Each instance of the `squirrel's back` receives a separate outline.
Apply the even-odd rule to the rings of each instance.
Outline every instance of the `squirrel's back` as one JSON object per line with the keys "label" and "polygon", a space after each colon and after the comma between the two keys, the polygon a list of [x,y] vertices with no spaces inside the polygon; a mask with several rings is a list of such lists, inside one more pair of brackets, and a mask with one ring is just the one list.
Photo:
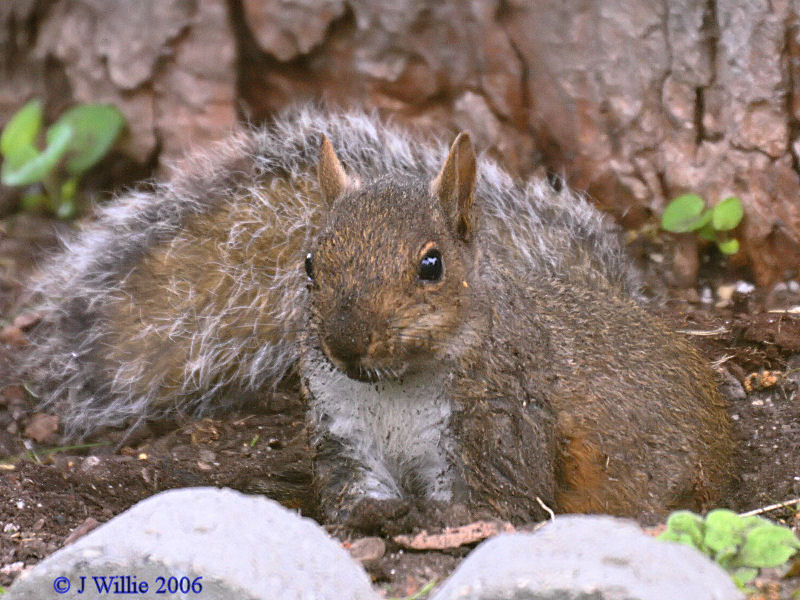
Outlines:
{"label": "squirrel's back", "polygon": [[[129,193],[98,209],[96,218],[65,244],[65,250],[50,260],[33,284],[45,318],[31,334],[31,344],[11,376],[31,383],[46,407],[61,413],[65,431],[69,437],[82,436],[97,428],[179,411],[197,414],[219,409],[277,382],[297,359],[296,337],[305,309],[303,255],[321,220],[322,206],[315,172],[322,135],[328,136],[347,171],[360,178],[434,177],[448,148],[438,140],[413,136],[362,111],[332,112],[304,105],[281,114],[268,126],[249,130],[179,164],[171,180]],[[544,181],[515,181],[491,160],[481,159],[476,191],[484,200],[487,230],[530,271],[583,280],[599,278],[630,294],[637,294],[637,280],[611,226],[587,202],[567,191],[557,192]]]}
{"label": "squirrel's back", "polygon": [[733,445],[727,404],[718,392],[714,373],[694,347],[633,301],[609,286],[573,284],[554,278],[531,276],[512,263],[495,260],[486,285],[493,291],[485,309],[493,314],[491,335],[482,337],[461,361],[453,395],[461,400],[454,421],[464,479],[470,488],[472,502],[516,520],[528,521],[539,509],[529,498],[538,496],[559,512],[652,516],[680,508],[699,510],[719,501],[730,480]]}

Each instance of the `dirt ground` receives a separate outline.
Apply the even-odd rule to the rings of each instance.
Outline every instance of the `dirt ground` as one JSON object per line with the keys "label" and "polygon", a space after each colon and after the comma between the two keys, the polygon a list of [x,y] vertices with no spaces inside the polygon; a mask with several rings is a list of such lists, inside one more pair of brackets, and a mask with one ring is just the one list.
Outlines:
{"label": "dirt ground", "polygon": [[[97,522],[104,522],[144,498],[169,488],[207,485],[228,487],[248,493],[264,494],[306,515],[315,516],[310,474],[311,456],[296,380],[289,380],[276,392],[244,412],[212,419],[150,424],[134,432],[105,431],[91,440],[91,447],[65,448],[59,445],[56,418],[35,413],[35,401],[20,387],[0,391],[0,568],[0,585],[9,586],[24,568],[33,565]],[[671,290],[663,283],[669,280],[669,248],[662,239],[641,237],[631,247],[644,265],[649,292],[662,298],[655,309],[676,328],[692,339],[722,372],[723,390],[728,397],[739,443],[738,480],[723,505],[742,512],[800,497],[800,301],[800,285],[790,282],[768,290],[733,290],[730,286],[748,274],[733,272],[712,251],[705,255],[697,289]],[[351,530],[327,528],[360,556],[379,589],[391,596],[409,596],[433,580],[442,581],[468,552],[468,545],[436,551],[406,550],[380,526],[375,527],[375,539],[358,540]],[[24,276],[54,242],[55,222],[24,215],[0,220],[0,366],[3,353],[14,353],[24,342],[24,331],[36,315],[12,313]],[[775,571],[760,577],[757,598],[797,599],[800,577],[783,578]],[[796,500],[794,506],[779,508],[764,515],[798,529],[800,521]]]}

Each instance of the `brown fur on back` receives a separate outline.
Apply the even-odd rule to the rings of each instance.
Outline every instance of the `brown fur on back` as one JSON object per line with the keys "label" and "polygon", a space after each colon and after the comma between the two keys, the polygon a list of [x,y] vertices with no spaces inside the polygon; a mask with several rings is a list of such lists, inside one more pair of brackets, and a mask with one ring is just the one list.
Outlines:
{"label": "brown fur on back", "polygon": [[[473,479],[473,496],[479,504],[492,504],[501,486],[509,500],[508,517],[524,517],[531,504],[525,498],[529,486],[523,478],[509,478],[502,468],[485,469],[487,455],[494,455],[489,464],[526,465],[541,460],[545,465],[533,472],[542,490],[554,490],[544,501],[560,512],[597,512],[633,516],[645,513],[663,514],[678,505],[695,509],[719,498],[730,479],[733,448],[729,418],[711,371],[694,348],[635,303],[604,287],[576,285],[568,280],[529,277],[527,285],[508,284],[490,288],[493,318],[487,341],[467,355],[464,362],[482,365],[479,372],[462,380],[458,397],[466,396],[463,410],[456,418],[457,427],[471,440],[462,447],[466,477]],[[516,414],[514,439],[504,429],[494,433],[497,412]],[[517,282],[526,275],[494,262],[492,278]],[[468,435],[471,429],[489,421],[488,436]],[[542,435],[542,422],[549,423],[550,433]],[[531,412],[547,415],[531,422]],[[481,394],[469,393],[476,386],[482,390]]]}

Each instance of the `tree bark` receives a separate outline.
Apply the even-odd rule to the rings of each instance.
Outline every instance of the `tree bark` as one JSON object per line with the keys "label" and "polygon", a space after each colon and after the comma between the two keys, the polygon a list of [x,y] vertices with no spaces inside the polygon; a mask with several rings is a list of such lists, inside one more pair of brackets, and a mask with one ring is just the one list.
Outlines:
{"label": "tree bark", "polygon": [[748,264],[761,285],[800,275],[800,39],[798,33],[799,0],[771,2],[752,0],[533,0],[484,0],[436,2],[423,0],[157,0],[139,2],[96,0],[64,1],[20,0],[0,5],[0,123],[31,96],[44,97],[52,116],[72,102],[113,102],[127,115],[130,130],[122,150],[135,161],[165,163],[228,132],[238,117],[258,121],[292,101],[322,99],[334,105],[374,107],[398,119],[425,128],[469,129],[476,140],[516,172],[550,171],[561,176],[630,228],[657,217],[672,197],[689,191],[701,194],[710,206],[731,194],[742,198],[746,219],[736,233],[743,245],[737,261]]}

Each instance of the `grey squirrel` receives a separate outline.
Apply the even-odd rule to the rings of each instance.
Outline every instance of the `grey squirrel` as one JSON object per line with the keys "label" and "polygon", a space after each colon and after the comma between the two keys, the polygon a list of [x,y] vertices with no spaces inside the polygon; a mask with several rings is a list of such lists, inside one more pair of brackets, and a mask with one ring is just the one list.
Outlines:
{"label": "grey squirrel", "polygon": [[178,412],[200,414],[222,410],[268,388],[297,363],[315,440],[317,477],[325,515],[342,520],[359,500],[416,498],[465,502],[507,519],[524,520],[541,516],[535,498],[560,511],[634,514],[686,505],[718,495],[727,478],[732,445],[728,417],[709,370],[695,351],[637,304],[638,280],[610,225],[580,197],[538,181],[516,181],[489,159],[477,161],[468,135],[462,133],[449,149],[436,141],[419,141],[363,112],[334,113],[303,106],[279,115],[271,125],[235,136],[225,144],[181,164],[170,182],[128,194],[100,210],[97,218],[44,271],[35,290],[45,303],[43,317],[15,374],[33,383],[45,407],[60,413],[67,436],[82,437],[97,428]]}

